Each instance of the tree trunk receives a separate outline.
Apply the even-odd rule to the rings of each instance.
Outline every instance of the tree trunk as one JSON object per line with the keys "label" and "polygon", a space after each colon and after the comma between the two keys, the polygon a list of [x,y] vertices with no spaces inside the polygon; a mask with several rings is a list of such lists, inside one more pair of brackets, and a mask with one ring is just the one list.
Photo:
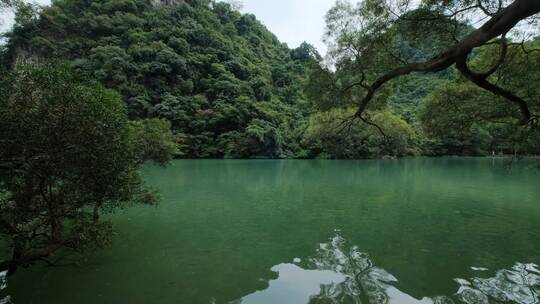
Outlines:
{"label": "tree trunk", "polygon": [[49,257],[63,245],[60,244],[52,244],[45,247],[37,249],[32,250],[27,252],[22,252],[14,249],[12,260],[0,262],[0,272],[7,271],[7,276],[13,275],[19,267],[27,266],[28,265],[34,263],[39,260]]}

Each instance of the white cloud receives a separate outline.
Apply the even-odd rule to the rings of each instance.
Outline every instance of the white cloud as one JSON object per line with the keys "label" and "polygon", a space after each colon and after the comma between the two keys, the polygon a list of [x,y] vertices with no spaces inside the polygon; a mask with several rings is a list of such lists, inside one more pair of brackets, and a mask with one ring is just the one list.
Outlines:
{"label": "white cloud", "polygon": [[270,1],[266,0],[244,0],[244,12],[252,13],[275,34],[281,41],[285,42],[291,47],[296,47],[305,41],[316,46],[319,51],[324,55],[326,51],[326,47],[322,41],[325,27],[325,17],[326,13],[334,4],[336,0],[274,0]]}
{"label": "white cloud", "polygon": [[[0,11],[0,33],[3,33],[9,30],[10,30],[13,25],[13,21],[14,15],[12,11],[10,10],[2,10],[4,11]],[[49,0],[33,0],[32,2],[39,5],[49,5],[51,1]]]}
{"label": "white cloud", "polygon": [[10,29],[12,25],[13,21],[13,13],[9,11],[1,11],[0,14],[0,32],[2,32],[2,33]]}

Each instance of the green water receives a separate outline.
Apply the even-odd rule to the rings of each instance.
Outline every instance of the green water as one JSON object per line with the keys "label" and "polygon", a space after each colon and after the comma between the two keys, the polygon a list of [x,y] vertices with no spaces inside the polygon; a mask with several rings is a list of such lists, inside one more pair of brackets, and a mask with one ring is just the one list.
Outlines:
{"label": "green water", "polygon": [[157,207],[142,206],[119,212],[113,217],[117,233],[112,249],[91,254],[77,265],[68,262],[57,267],[37,267],[20,271],[6,282],[0,282],[0,303],[28,304],[99,303],[178,303],[185,304],[238,303],[261,304],[346,303],[537,303],[540,292],[540,274],[535,263],[540,263],[540,171],[530,168],[537,160],[522,161],[508,168],[498,159],[406,159],[395,161],[226,161],[219,160],[177,161],[168,168],[146,168],[144,174],[148,183],[160,190],[163,202]]}

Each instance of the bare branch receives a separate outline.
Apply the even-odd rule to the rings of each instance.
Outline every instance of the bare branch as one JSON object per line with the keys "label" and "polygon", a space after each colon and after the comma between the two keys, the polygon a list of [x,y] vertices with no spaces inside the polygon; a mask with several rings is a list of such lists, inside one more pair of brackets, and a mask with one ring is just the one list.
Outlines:
{"label": "bare branch", "polygon": [[477,6],[485,15],[493,17],[495,14],[496,13],[492,13],[483,5],[481,0],[477,0]]}
{"label": "bare branch", "polygon": [[382,127],[377,124],[369,119],[365,117],[362,116],[364,115],[358,115],[358,118],[363,122],[368,125],[375,127],[383,138],[384,142],[388,142],[388,138]]}

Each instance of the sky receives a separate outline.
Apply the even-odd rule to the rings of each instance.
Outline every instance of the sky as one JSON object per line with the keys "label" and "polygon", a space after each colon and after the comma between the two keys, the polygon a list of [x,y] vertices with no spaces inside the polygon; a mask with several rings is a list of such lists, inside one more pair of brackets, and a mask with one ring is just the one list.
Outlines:
{"label": "sky", "polygon": [[[242,0],[243,6],[242,12],[254,14],[272,32],[283,42],[287,43],[289,47],[293,48],[298,46],[305,41],[315,46],[323,56],[326,52],[326,47],[322,40],[325,27],[325,15],[335,2],[335,0]],[[10,28],[13,18],[11,14],[4,13],[0,17],[2,21],[0,27],[0,32],[3,32]],[[51,0],[34,0],[40,4],[49,4]]]}
{"label": "sky", "polygon": [[[9,29],[12,25],[13,21],[13,14],[10,12],[0,12],[0,32],[4,32]],[[42,5],[46,5],[50,4],[51,0],[32,0],[32,2]]]}
{"label": "sky", "polygon": [[286,42],[291,47],[296,47],[305,41],[315,46],[323,56],[326,52],[326,47],[322,40],[325,29],[325,17],[326,13],[334,4],[336,0],[243,0],[244,5],[243,12],[253,14],[275,34],[282,42]]}

